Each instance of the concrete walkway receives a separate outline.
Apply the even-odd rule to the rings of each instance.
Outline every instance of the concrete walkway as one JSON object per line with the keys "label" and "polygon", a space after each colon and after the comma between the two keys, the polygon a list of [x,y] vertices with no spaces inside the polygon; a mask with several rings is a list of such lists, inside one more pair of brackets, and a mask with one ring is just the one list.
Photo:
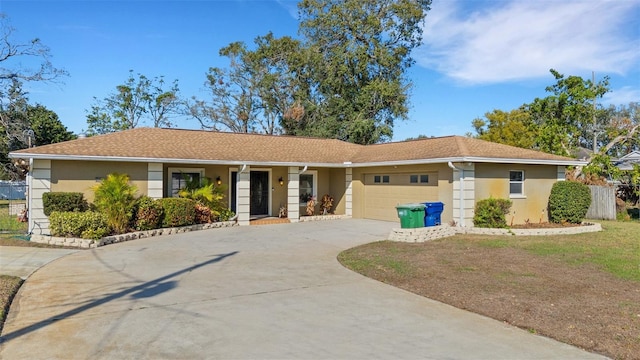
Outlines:
{"label": "concrete walkway", "polygon": [[340,266],[335,257],[341,250],[363,243],[386,238],[393,223],[359,220],[344,220],[293,224],[218,229],[133,241],[75,253],[51,263],[35,273],[26,281],[14,302],[2,334],[0,357],[6,359],[261,359],[594,359],[603,358],[570,346],[511,327],[497,321],[451,307],[363,277]]}
{"label": "concrete walkway", "polygon": [[0,275],[6,275],[17,276],[25,279],[41,267],[63,256],[79,251],[80,250],[68,249],[42,248],[29,247],[0,246]]}

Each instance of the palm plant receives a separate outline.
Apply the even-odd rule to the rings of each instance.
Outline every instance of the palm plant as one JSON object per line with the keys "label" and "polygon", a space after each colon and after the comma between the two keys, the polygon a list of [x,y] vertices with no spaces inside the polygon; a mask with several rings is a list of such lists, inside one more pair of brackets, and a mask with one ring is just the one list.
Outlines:
{"label": "palm plant", "polygon": [[110,228],[116,233],[123,233],[128,230],[132,215],[133,208],[135,203],[135,196],[137,189],[134,185],[130,184],[130,179],[127,174],[111,173],[97,185],[92,188],[95,196],[94,203],[98,211],[103,212],[107,218],[107,222]]}
{"label": "palm plant", "polygon": [[222,210],[226,209],[226,206],[223,201],[225,188],[222,186],[216,186],[216,184],[207,178],[202,180],[185,178],[187,184],[178,193],[179,197],[190,199],[210,209],[213,216],[217,218]]}

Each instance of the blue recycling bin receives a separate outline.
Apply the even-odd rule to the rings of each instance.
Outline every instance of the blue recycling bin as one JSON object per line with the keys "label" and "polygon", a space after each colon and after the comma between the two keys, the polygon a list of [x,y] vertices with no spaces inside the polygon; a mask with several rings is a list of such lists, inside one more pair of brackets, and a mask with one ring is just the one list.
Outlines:
{"label": "blue recycling bin", "polygon": [[424,225],[425,227],[441,225],[441,215],[443,211],[444,205],[442,202],[427,202],[422,204],[426,205],[425,206],[425,210]]}

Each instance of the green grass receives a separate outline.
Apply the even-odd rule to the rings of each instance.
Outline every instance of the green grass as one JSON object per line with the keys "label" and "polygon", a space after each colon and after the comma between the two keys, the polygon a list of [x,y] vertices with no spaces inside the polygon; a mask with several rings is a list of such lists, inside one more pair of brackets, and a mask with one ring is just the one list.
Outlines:
{"label": "green grass", "polygon": [[[388,253],[381,256],[376,255],[371,258],[364,258],[356,256],[351,256],[348,250],[340,254],[338,258],[341,263],[347,267],[357,272],[361,272],[367,269],[377,269],[381,271],[392,271],[397,275],[406,276],[412,274],[412,267],[404,261],[397,258],[397,256],[402,254],[401,250],[396,249],[391,246],[386,246]],[[380,242],[392,246],[392,242]]]}
{"label": "green grass", "polygon": [[0,231],[4,232],[19,233],[25,233],[27,230],[27,224],[17,221],[17,216],[11,216],[7,214],[0,211]]}
{"label": "green grass", "polygon": [[603,226],[604,231],[595,233],[589,233],[573,235],[515,237],[505,237],[477,240],[477,244],[484,247],[495,248],[511,247],[524,249],[536,255],[554,257],[571,264],[583,264],[588,263],[596,265],[602,269],[624,279],[640,281],[640,223],[634,222],[599,221]]}

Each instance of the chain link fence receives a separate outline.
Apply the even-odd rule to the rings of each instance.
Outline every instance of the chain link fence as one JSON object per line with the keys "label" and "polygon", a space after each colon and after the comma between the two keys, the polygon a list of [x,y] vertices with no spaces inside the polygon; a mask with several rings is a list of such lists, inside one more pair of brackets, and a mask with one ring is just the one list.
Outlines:
{"label": "chain link fence", "polygon": [[26,203],[27,185],[25,181],[4,181],[0,180],[0,207],[6,207],[8,215],[19,215],[26,207]]}

